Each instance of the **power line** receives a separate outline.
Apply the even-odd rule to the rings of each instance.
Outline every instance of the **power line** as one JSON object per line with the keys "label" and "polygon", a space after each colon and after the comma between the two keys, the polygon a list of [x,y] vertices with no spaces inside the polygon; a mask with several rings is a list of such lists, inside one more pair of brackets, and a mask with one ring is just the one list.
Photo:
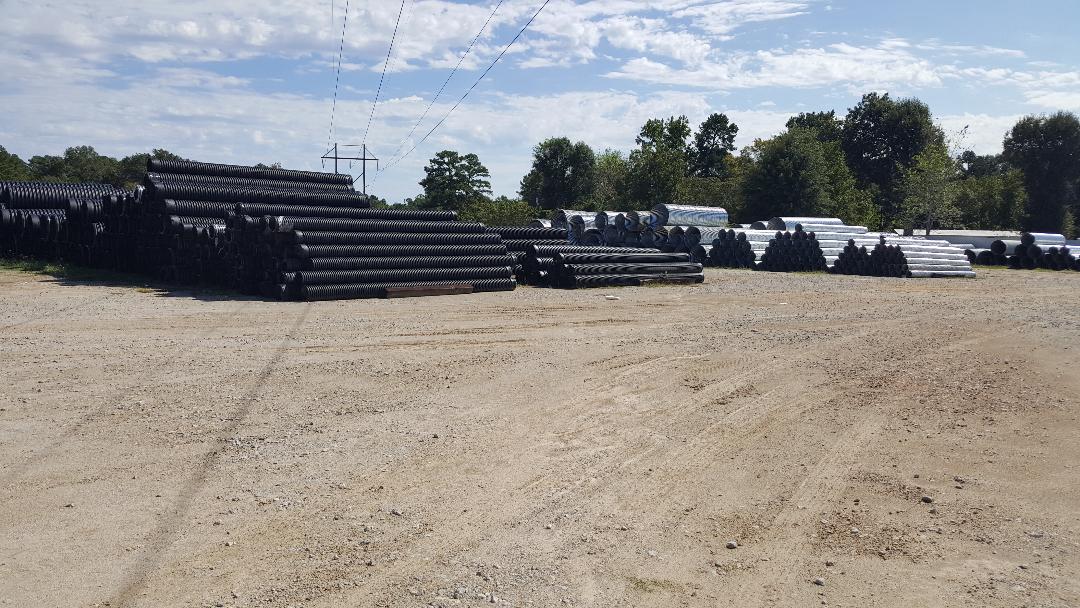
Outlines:
{"label": "power line", "polygon": [[366,144],[366,141],[380,96],[387,68],[396,38],[406,0],[402,0],[396,20],[394,29],[380,78],[376,96],[374,100],[369,118],[362,141]]}
{"label": "power line", "polygon": [[334,123],[336,112],[336,104],[339,88],[344,41],[348,19],[349,7],[349,0],[346,0],[343,23],[336,69],[335,82],[327,145],[329,147],[333,137],[334,127]]}
{"label": "power line", "polygon": [[390,157],[391,161],[393,160],[415,133],[419,126],[427,116],[433,106],[441,96],[450,81],[456,73],[503,3],[505,0],[499,0],[476,35],[472,40],[464,52],[459,58],[457,63],[425,109],[408,134],[398,145]]}
{"label": "power line", "polygon": [[477,79],[465,92],[457,102],[450,109],[421,139],[421,140],[412,146],[409,151],[385,167],[383,171],[392,167],[406,158],[430,137],[438,127],[442,125],[445,121],[453,112],[479,84],[497,63],[526,30],[545,7],[549,4],[551,0],[545,0],[543,3],[521,29]]}

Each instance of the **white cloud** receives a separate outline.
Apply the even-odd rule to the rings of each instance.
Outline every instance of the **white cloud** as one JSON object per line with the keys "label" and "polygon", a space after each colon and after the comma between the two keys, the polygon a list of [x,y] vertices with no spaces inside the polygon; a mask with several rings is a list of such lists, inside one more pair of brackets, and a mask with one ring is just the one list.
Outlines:
{"label": "white cloud", "polygon": [[858,47],[844,43],[838,43],[822,48],[778,49],[736,53],[719,60],[708,61],[697,66],[675,67],[643,57],[628,61],[619,69],[606,75],[611,78],[634,80],[658,84],[696,87],[718,91],[765,87],[791,87],[802,88],[841,85],[860,90],[872,89],[900,84],[916,87],[935,87],[941,85],[945,74],[928,61],[891,45],[872,47]]}

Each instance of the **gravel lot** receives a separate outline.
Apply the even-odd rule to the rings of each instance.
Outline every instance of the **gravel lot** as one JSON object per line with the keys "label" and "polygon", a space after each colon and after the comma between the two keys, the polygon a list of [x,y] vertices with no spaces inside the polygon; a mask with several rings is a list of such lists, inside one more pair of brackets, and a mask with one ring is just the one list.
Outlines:
{"label": "gravel lot", "polygon": [[907,280],[709,270],[706,285],[573,292],[522,288],[516,292],[399,300],[275,303],[197,292],[163,292],[126,285],[71,283],[13,271],[0,271],[0,603],[13,606],[387,606],[1077,606],[1080,600],[1080,274],[981,269],[975,280]]}

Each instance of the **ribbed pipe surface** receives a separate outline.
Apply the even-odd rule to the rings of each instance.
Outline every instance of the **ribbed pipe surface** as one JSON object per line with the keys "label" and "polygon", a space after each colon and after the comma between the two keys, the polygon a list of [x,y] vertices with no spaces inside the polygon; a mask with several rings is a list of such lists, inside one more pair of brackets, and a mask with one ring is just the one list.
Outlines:
{"label": "ribbed pipe surface", "polygon": [[271,216],[269,222],[270,229],[282,231],[292,230],[334,232],[388,232],[460,234],[485,234],[485,226],[481,223],[449,221],[380,220],[369,219],[292,217],[288,216]]}
{"label": "ribbed pipe surface", "polygon": [[284,235],[292,235],[287,239],[296,244],[324,245],[469,245],[500,244],[501,240],[497,234],[423,233],[375,233],[328,231],[302,231],[296,230]]}
{"label": "ribbed pipe surface", "polygon": [[205,175],[179,174],[147,173],[144,178],[144,186],[149,187],[155,184],[162,184],[166,183],[202,186],[239,187],[272,190],[337,192],[355,193],[351,184],[338,184],[304,181],[294,181],[270,179],[213,176]]}
{"label": "ribbed pipe surface", "polygon": [[552,258],[556,261],[563,264],[592,264],[621,263],[625,264],[634,263],[684,263],[690,261],[690,255],[683,253],[631,253],[627,254],[621,253],[556,253]]}
{"label": "ribbed pipe surface", "polygon": [[343,258],[369,257],[440,256],[472,256],[505,255],[508,250],[501,244],[479,245],[423,245],[298,245],[290,250],[294,256],[302,258],[321,258],[334,257]]}
{"label": "ribbed pipe surface", "polygon": [[147,164],[147,173],[178,173],[182,174],[261,179],[268,179],[305,182],[351,185],[353,180],[350,175],[305,171],[267,168],[188,161],[155,159],[151,157]]}
{"label": "ribbed pipe surface", "polygon": [[339,270],[431,268],[452,268],[467,267],[471,268],[488,267],[504,267],[516,265],[515,257],[508,255],[490,255],[488,256],[429,256],[385,257],[305,258],[300,265],[302,270],[324,271]]}
{"label": "ribbed pipe surface", "polygon": [[233,206],[234,212],[240,215],[259,216],[275,216],[341,218],[356,219],[425,221],[455,221],[458,215],[454,211],[407,209],[367,208],[334,207],[322,206],[248,203],[240,203]]}
{"label": "ribbed pipe surface", "polygon": [[656,218],[657,225],[682,225],[720,227],[728,225],[729,216],[726,210],[719,207],[712,207],[666,204],[660,204],[652,207],[652,213]]}
{"label": "ribbed pipe surface", "polygon": [[169,184],[157,184],[147,190],[144,196],[160,200],[165,199],[194,200],[239,203],[237,202],[283,204],[356,207],[362,209],[370,206],[370,200],[362,194],[331,192],[291,192],[249,188],[204,186],[175,184]]}
{"label": "ribbed pipe surface", "polygon": [[504,240],[550,240],[565,241],[567,237],[567,229],[511,226],[488,226],[485,231],[501,235]]}

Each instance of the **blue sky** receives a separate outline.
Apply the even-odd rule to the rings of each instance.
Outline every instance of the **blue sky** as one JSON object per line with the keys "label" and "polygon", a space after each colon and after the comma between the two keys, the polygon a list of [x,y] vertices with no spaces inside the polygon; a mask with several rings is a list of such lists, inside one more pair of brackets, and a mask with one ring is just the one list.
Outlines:
{"label": "blue sky", "polygon": [[[685,114],[696,124],[712,112],[726,112],[740,127],[738,146],[776,134],[792,113],[833,108],[842,114],[869,90],[924,99],[957,148],[999,152],[1004,133],[1021,115],[1080,109],[1080,43],[1075,35],[1080,3],[1061,0],[1035,3],[830,0],[552,0],[525,34],[455,112],[410,155],[386,168],[397,150],[406,151],[439,120],[535,11],[542,0],[505,0],[453,79],[411,139],[407,135],[497,3],[407,0],[370,131],[366,128],[398,11],[399,0],[350,0],[333,140],[369,144],[385,170],[369,172],[369,190],[396,202],[418,193],[425,162],[441,148],[477,153],[490,170],[495,193],[512,195],[529,166],[532,146],[548,136],[567,136],[603,148],[629,149],[642,122],[651,117]],[[335,66],[346,0],[247,2],[231,0],[190,0],[180,3],[149,0],[67,1],[1,0],[0,65],[6,66],[0,93],[0,145],[22,156],[61,152],[67,145],[88,144],[116,157],[160,146],[197,160],[240,163],[279,162],[293,168],[317,168],[328,140]]]}

